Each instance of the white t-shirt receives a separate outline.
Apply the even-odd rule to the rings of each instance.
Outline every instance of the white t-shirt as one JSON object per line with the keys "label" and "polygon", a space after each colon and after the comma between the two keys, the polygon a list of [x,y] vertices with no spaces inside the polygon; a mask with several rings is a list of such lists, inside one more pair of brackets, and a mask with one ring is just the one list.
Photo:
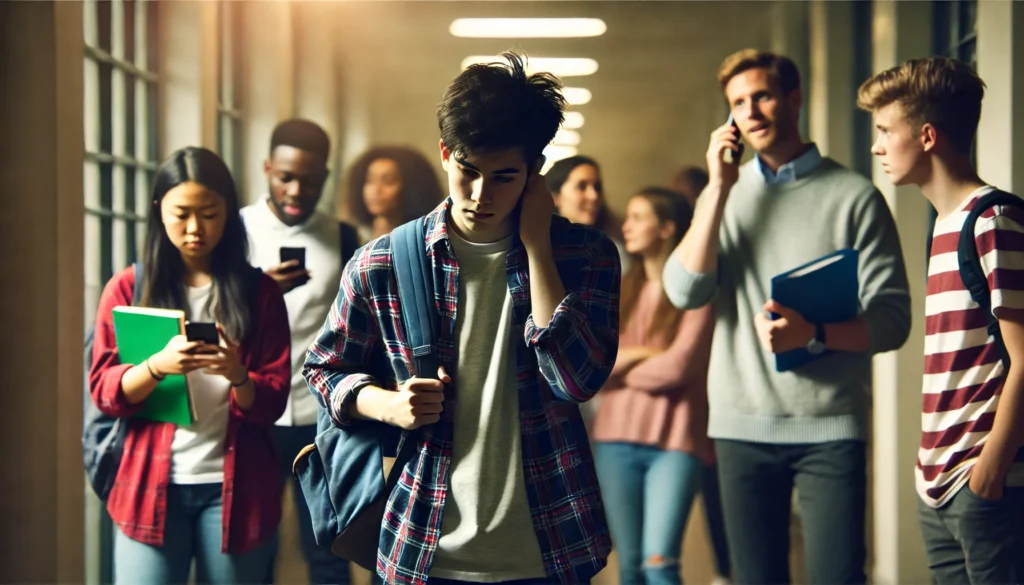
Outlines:
{"label": "white t-shirt", "polygon": [[307,283],[284,294],[291,334],[292,388],[286,409],[276,424],[282,426],[303,426],[316,424],[319,406],[301,373],[308,349],[323,325],[340,288],[341,270],[340,232],[338,222],[326,214],[316,212],[302,225],[288,226],[281,222],[269,207],[268,195],[240,210],[248,233],[250,264],[265,270],[280,264],[280,247],[305,247],[306,266],[312,276]]}
{"label": "white t-shirt", "polygon": [[512,237],[494,243],[474,244],[463,240],[450,229],[448,234],[458,262],[458,295],[455,331],[458,347],[457,371],[452,373],[455,396],[453,452],[440,536],[429,576],[482,583],[545,577],[545,571],[527,497],[523,468],[516,363],[516,343],[522,343],[520,331],[514,331],[511,295],[507,285],[506,259]]}
{"label": "white t-shirt", "polygon": [[[223,376],[205,374],[201,369],[187,373],[187,381],[193,395],[197,419],[190,427],[179,426],[175,431],[172,446],[171,484],[192,484],[219,483],[223,481],[224,452],[229,415],[230,382]],[[212,283],[202,287],[189,287],[188,292],[190,321],[215,321],[213,317],[204,310],[212,290]]]}

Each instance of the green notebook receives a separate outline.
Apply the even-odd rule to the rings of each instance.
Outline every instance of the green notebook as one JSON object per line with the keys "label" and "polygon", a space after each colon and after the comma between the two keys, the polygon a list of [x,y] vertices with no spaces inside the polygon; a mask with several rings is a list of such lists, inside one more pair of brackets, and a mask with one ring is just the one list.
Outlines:
{"label": "green notebook", "polygon": [[[112,310],[116,342],[122,364],[141,364],[148,358],[163,349],[172,337],[184,333],[185,315],[183,311],[142,307],[118,306]],[[190,426],[196,419],[193,398],[185,375],[169,375],[159,382],[154,390],[146,399],[143,408],[136,416],[140,418],[173,423],[182,426]]]}

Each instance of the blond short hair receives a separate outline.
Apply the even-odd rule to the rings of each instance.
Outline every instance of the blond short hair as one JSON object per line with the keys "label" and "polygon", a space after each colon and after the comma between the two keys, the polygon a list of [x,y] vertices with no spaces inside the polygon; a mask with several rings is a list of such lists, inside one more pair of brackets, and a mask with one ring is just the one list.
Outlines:
{"label": "blond short hair", "polygon": [[861,109],[872,112],[894,103],[898,103],[910,123],[918,127],[926,123],[930,124],[944,133],[956,151],[962,153],[970,152],[977,130],[986,85],[970,65],[955,59],[944,57],[929,57],[911,60],[875,75],[863,83],[858,90],[857,104]]}
{"label": "blond short hair", "polygon": [[718,71],[718,80],[723,91],[732,78],[750,69],[765,69],[769,76],[770,80],[778,85],[784,95],[800,88],[800,74],[795,64],[790,58],[772,53],[750,48],[738,51],[725,58]]}

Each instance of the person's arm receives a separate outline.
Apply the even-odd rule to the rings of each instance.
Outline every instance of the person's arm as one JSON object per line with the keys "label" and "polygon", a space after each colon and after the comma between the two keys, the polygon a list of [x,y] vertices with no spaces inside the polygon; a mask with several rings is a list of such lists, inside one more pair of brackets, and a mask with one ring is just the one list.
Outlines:
{"label": "person's arm", "polygon": [[373,420],[409,429],[439,421],[443,400],[443,384],[451,381],[443,369],[438,372],[439,380],[414,377],[405,381],[397,391],[386,389],[379,380],[369,373],[388,367],[372,299],[368,298],[364,281],[373,276],[369,267],[378,262],[390,264],[390,249],[379,240],[374,248],[364,248],[344,268],[340,290],[321,330],[306,355],[303,374],[320,405],[327,410],[336,425],[349,425],[355,420]]}
{"label": "person's arm", "polygon": [[728,195],[738,179],[738,164],[723,162],[722,157],[726,149],[735,149],[739,138],[731,124],[726,124],[712,132],[706,157],[709,170],[709,182],[698,198],[691,225],[680,243],[671,255],[663,271],[663,282],[670,300],[678,309],[694,309],[710,303],[717,289],[717,268],[719,253],[719,234]]}
{"label": "person's arm", "polygon": [[699,309],[684,312],[682,316],[675,336],[670,346],[663,351],[645,360],[631,370],[625,377],[626,386],[654,394],[664,393],[670,390],[691,385],[699,378],[706,378],[709,364],[711,339],[714,328],[714,310],[712,306],[706,306]]}
{"label": "person's arm", "polygon": [[[830,350],[875,354],[897,349],[905,343],[909,335],[911,322],[909,289],[898,232],[888,207],[882,195],[874,190],[854,210],[853,221],[857,231],[852,247],[859,252],[859,281],[862,312],[852,320],[825,325],[825,347]],[[805,346],[816,336],[816,327],[795,311],[769,299],[755,318],[755,325],[762,343],[769,352],[780,353]],[[769,311],[780,315],[780,319],[771,322],[766,316]]]}
{"label": "person's arm", "polygon": [[969,486],[972,492],[985,499],[998,500],[1002,498],[1006,475],[1018,451],[1024,443],[1024,359],[1016,356],[1024,356],[1024,287],[1020,284],[1024,275],[1024,263],[1019,258],[1019,250],[1024,249],[1024,216],[1015,221],[1020,210],[1011,207],[1012,216],[998,215],[984,224],[979,220],[976,232],[976,243],[983,270],[986,274],[991,292],[992,313],[998,319],[1000,330],[1008,355],[1013,356],[1004,377],[992,426],[970,477]]}
{"label": "person's arm", "polygon": [[231,412],[244,420],[270,426],[281,416],[286,408],[291,388],[291,335],[287,312],[282,293],[275,282],[268,275],[260,278],[260,289],[258,297],[260,308],[256,322],[257,328],[245,353],[241,370],[228,375],[233,386],[230,398]]}
{"label": "person's arm", "polygon": [[[131,305],[134,282],[127,271],[116,275],[105,286],[97,309],[93,340],[93,351],[89,372],[90,393],[97,408],[107,416],[119,418],[130,417],[141,410],[143,401],[157,385],[157,379],[151,375],[144,364],[134,365],[121,363],[114,332],[112,311],[115,307]],[[123,385],[127,385],[127,394]]]}

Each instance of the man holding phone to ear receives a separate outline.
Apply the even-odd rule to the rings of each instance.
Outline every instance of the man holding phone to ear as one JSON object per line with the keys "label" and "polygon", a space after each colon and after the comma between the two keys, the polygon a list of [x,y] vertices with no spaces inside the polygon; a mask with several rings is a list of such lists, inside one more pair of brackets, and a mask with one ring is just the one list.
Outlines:
{"label": "man holding phone to ear", "polygon": [[[356,251],[357,237],[354,228],[337,222],[334,218],[316,210],[328,173],[330,142],[325,131],[313,122],[294,118],[279,124],[272,133],[269,158],[263,165],[268,181],[268,193],[240,211],[249,235],[250,262],[276,280],[284,294],[292,337],[293,378],[288,407],[273,429],[281,467],[282,481],[290,481],[292,463],[298,452],[315,439],[318,406],[309,391],[301,372],[305,354],[331,307],[344,263]],[[350,583],[349,562],[333,555],[328,548],[318,547],[313,534],[309,512],[298,486],[292,485],[302,547],[312,585]],[[272,572],[266,582],[273,583]]]}
{"label": "man holding phone to ear", "polygon": [[[802,95],[797,67],[785,57],[748,48],[724,59],[718,77],[730,109],[732,121],[712,131],[707,157],[710,181],[697,201],[693,224],[664,269],[664,284],[670,300],[679,308],[692,309],[714,301],[718,312],[709,376],[709,434],[715,441],[726,532],[733,563],[733,581],[739,584],[789,583],[789,530],[792,495],[796,487],[803,529],[808,582],[837,584],[864,583],[866,463],[871,355],[900,348],[910,329],[910,302],[900,242],[886,201],[867,179],[820,155],[816,145],[802,141],[798,126]],[[771,299],[771,277],[846,247],[859,251],[860,315],[844,323],[812,323]],[[833,352],[791,372],[775,372],[774,354],[802,347],[818,353],[825,348]],[[729,150],[738,150],[741,138],[755,153],[754,159],[743,165],[724,161]],[[768,311],[782,316],[769,321]]]}
{"label": "man holding phone to ear", "polygon": [[448,177],[449,198],[425,217],[427,254],[433,267],[439,338],[440,372],[413,372],[412,355],[402,324],[389,235],[370,242],[346,267],[334,307],[307,357],[305,375],[317,398],[337,425],[389,424],[410,430],[425,426],[410,463],[403,468],[385,512],[376,573],[387,582],[401,585],[504,582],[508,584],[587,583],[605,564],[611,545],[589,442],[578,404],[592,398],[610,374],[618,348],[619,259],[615,244],[599,231],[554,216],[554,202],[539,172],[543,150],[561,125],[565,103],[558,80],[548,74],[527,74],[523,56],[507,52],[505,62],[470,66],[449,85],[437,110],[441,163]]}

